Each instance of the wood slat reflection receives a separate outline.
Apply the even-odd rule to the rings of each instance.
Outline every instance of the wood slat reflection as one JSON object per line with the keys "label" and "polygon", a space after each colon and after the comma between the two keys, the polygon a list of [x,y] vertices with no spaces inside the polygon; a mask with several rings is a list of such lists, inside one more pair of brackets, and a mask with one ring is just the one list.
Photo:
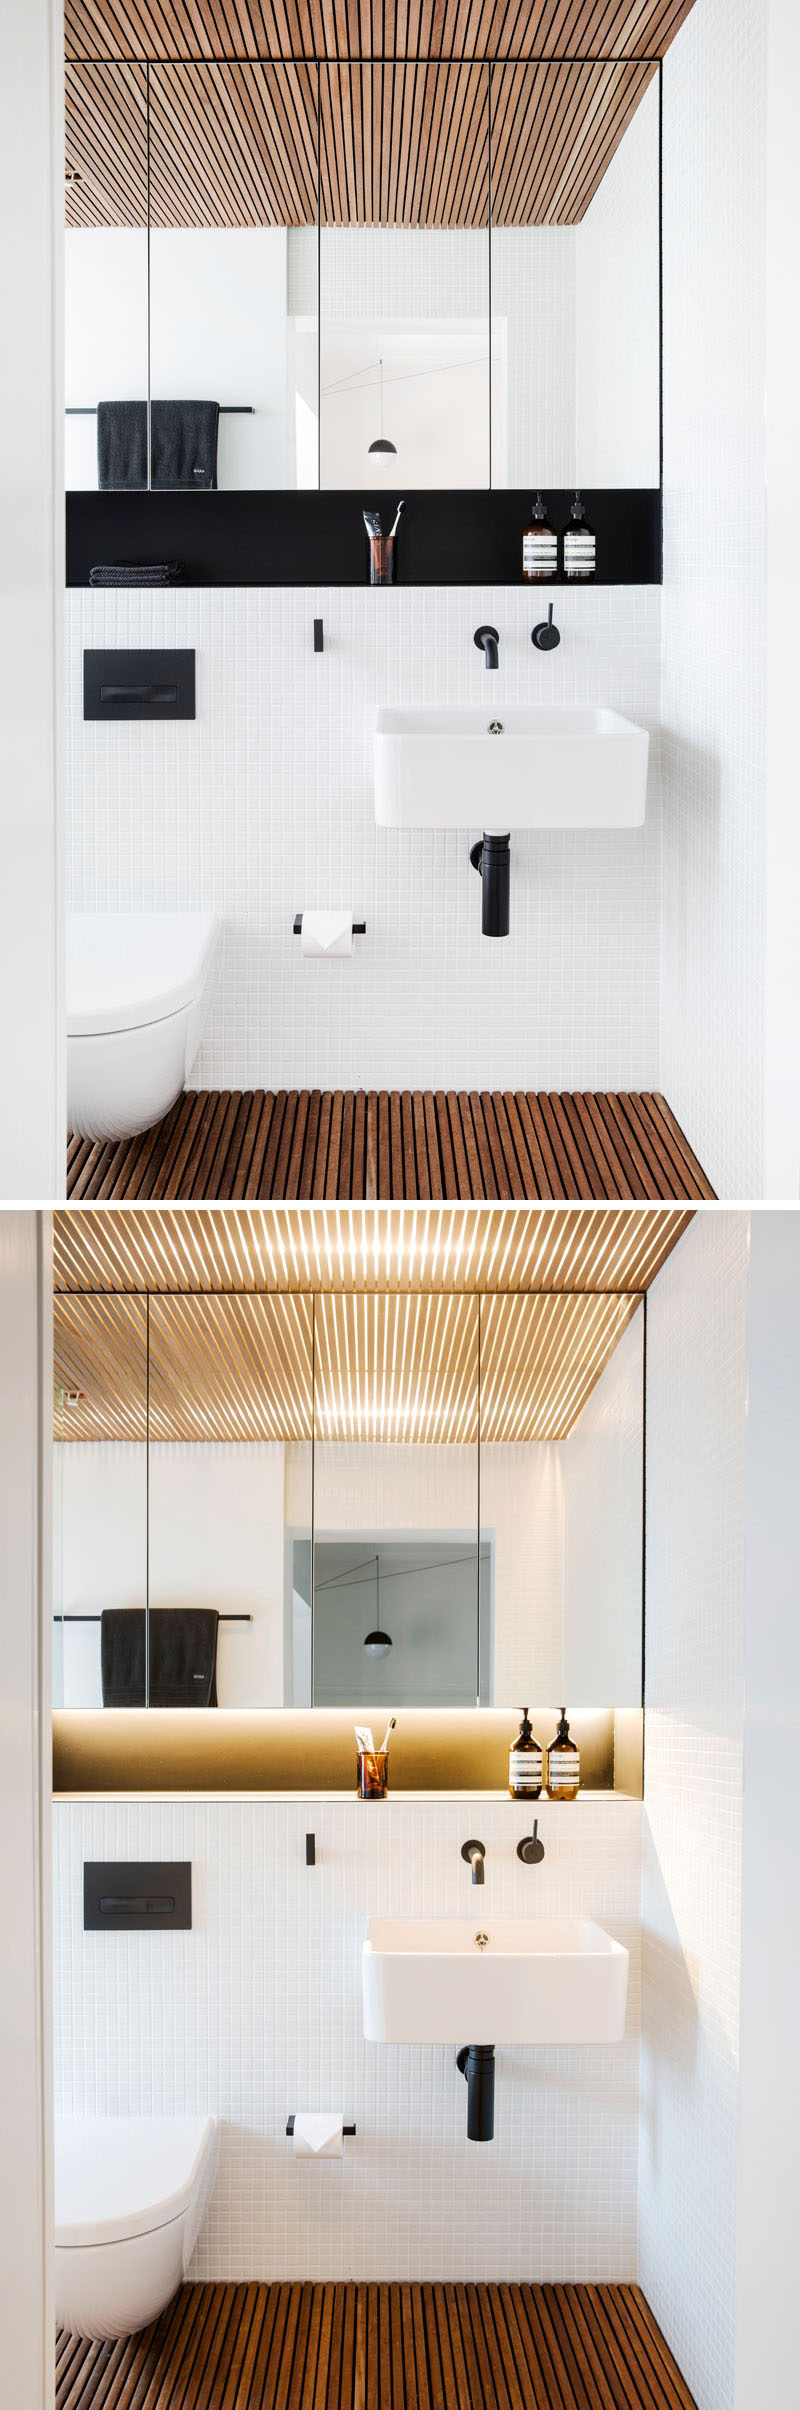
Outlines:
{"label": "wood slat reflection", "polygon": [[[150,202],[153,227],[316,227],[346,227],[488,228],[490,199],[489,72],[487,65],[409,59],[378,64],[325,60],[319,70],[309,63],[155,63],[150,70]],[[658,66],[649,61],[494,66],[491,92],[492,218],[493,226],[573,225],[582,219]],[[76,62],[66,66],[66,224],[145,226],[148,213],[145,68]]]}

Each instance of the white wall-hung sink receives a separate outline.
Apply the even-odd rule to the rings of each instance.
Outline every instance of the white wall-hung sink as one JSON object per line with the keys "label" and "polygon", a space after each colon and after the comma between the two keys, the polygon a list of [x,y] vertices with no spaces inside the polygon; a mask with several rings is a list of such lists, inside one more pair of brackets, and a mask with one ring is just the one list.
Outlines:
{"label": "white wall-hung sink", "polygon": [[587,2044],[619,2041],[624,2034],[629,1953],[596,1923],[585,1919],[497,1918],[482,1903],[470,1918],[369,1919],[362,1960],[364,2029],[367,2040],[391,2042],[478,2044]]}
{"label": "white wall-hung sink", "polygon": [[556,830],[636,827],[644,821],[649,739],[647,731],[608,707],[528,706],[489,702],[481,707],[414,709],[380,707],[374,734],[375,812],[377,824],[388,827],[481,829],[487,833],[506,834],[515,830]]}

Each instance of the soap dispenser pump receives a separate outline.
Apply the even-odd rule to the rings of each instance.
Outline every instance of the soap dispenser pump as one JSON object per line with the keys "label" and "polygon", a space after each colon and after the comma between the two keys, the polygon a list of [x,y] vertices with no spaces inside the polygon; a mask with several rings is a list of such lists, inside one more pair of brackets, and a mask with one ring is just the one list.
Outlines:
{"label": "soap dispenser pump", "polygon": [[566,1710],[562,1707],[557,1732],[549,1747],[547,1788],[549,1797],[553,1800],[569,1800],[577,1797],[580,1783],[580,1757],[578,1748],[570,1736]]}
{"label": "soap dispenser pump", "polygon": [[557,574],[558,541],[556,531],[549,523],[541,493],[538,493],[532,508],[531,524],[523,532],[522,573],[525,582],[553,581]]}
{"label": "soap dispenser pump", "polygon": [[564,574],[567,579],[576,580],[588,578],[596,573],[596,543],[594,531],[586,519],[580,491],[576,491],[571,508],[571,523],[564,532],[563,547]]}
{"label": "soap dispenser pump", "polygon": [[510,1749],[509,1758],[509,1790],[512,1797],[521,1800],[538,1798],[541,1794],[543,1774],[543,1758],[541,1746],[534,1736],[528,1715],[528,1710],[524,1707],[520,1730]]}

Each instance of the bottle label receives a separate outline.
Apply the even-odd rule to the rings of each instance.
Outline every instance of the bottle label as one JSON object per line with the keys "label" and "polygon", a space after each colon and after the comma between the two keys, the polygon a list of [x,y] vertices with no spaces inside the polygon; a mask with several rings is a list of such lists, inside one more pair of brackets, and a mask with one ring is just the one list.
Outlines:
{"label": "bottle label", "polygon": [[595,539],[593,534],[585,530],[571,529],[564,534],[564,565],[566,574],[579,575],[593,574],[595,569]]}
{"label": "bottle label", "polygon": [[579,1786],[580,1768],[578,1752],[573,1755],[559,1754],[551,1755],[549,1769],[549,1780],[552,1787],[564,1790],[576,1790]]}
{"label": "bottle label", "polygon": [[517,1789],[541,1787],[542,1777],[542,1750],[534,1750],[519,1752],[511,1750],[509,1761],[509,1784]]}
{"label": "bottle label", "polygon": [[555,532],[532,530],[526,531],[523,537],[523,570],[529,574],[534,571],[539,574],[555,576],[557,569],[557,538]]}

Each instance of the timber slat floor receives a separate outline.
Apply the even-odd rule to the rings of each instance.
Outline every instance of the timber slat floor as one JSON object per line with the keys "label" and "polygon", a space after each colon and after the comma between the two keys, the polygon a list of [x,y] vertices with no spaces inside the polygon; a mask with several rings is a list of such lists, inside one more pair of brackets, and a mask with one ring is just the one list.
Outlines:
{"label": "timber slat floor", "polygon": [[695,2405],[640,2289],[631,2285],[418,2284],[206,2284],[185,2285],[157,2324],[136,2337],[116,2343],[86,2343],[61,2333],[57,2339],[56,2410],[274,2410],[438,2410],[695,2410]]}
{"label": "timber slat floor", "polygon": [[664,1097],[657,1093],[293,1092],[186,1091],[163,1120],[137,1138],[99,1143],[73,1136],[68,1144],[67,1195],[70,1202],[313,1200],[701,1200],[715,1195]]}

